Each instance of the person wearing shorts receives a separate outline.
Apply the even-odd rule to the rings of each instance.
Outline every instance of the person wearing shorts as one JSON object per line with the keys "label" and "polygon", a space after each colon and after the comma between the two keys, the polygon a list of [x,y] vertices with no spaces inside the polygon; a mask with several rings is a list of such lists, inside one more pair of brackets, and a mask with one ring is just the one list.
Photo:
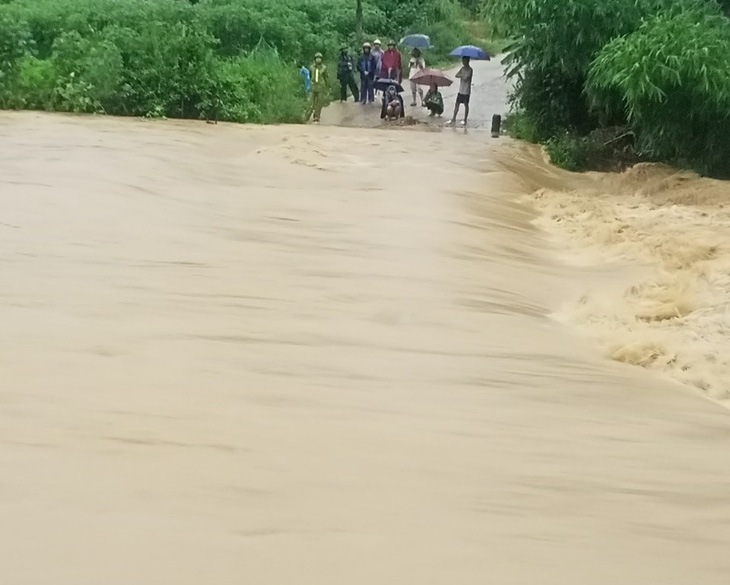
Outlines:
{"label": "person wearing shorts", "polygon": [[460,85],[456,101],[453,117],[449,123],[453,125],[456,121],[462,103],[465,109],[464,119],[461,125],[466,125],[468,121],[470,100],[473,76],[473,70],[470,64],[470,60],[467,56],[462,59],[462,67],[456,75],[456,78],[460,79]]}

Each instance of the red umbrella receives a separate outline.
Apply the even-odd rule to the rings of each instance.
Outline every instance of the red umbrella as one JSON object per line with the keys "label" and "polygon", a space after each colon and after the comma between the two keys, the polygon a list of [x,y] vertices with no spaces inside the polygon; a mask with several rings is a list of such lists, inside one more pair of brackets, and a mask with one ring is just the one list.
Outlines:
{"label": "red umbrella", "polygon": [[416,74],[411,80],[418,84],[430,86],[434,84],[440,87],[447,87],[452,85],[453,81],[447,77],[443,71],[436,69],[423,69]]}

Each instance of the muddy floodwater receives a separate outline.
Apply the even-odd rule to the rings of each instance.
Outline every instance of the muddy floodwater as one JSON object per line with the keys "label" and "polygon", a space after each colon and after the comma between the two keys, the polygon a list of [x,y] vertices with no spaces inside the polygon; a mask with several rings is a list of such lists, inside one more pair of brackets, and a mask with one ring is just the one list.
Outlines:
{"label": "muddy floodwater", "polygon": [[730,414],[727,409],[726,263],[729,238],[724,185],[652,168],[625,176],[570,176],[547,167],[536,150],[482,133],[305,127],[261,127],[1,113],[0,126],[0,584],[14,585],[727,585],[730,579]]}

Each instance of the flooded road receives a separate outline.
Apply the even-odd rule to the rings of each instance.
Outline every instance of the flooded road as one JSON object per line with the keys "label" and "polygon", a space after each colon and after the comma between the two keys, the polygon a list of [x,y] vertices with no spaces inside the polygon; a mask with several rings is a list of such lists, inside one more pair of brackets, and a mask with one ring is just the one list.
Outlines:
{"label": "flooded road", "polygon": [[564,176],[545,167],[535,153],[507,140],[491,141],[480,133],[382,131],[319,127],[251,127],[1,113],[0,118],[0,324],[0,457],[1,583],[10,585],[283,584],[481,584],[491,580],[503,585],[725,585],[730,571],[730,485],[728,412],[670,379],[608,359],[577,330],[552,316],[587,283],[632,281],[629,268],[614,272],[566,264],[547,234],[534,225],[539,211],[522,201],[539,186],[560,190]]}
{"label": "flooded road", "polygon": [[[497,114],[503,117],[508,113],[508,97],[509,83],[503,76],[504,67],[501,62],[503,57],[499,56],[489,61],[472,61],[473,72],[473,81],[468,130],[491,130],[492,116]],[[329,126],[368,128],[390,125],[380,120],[381,102],[377,99],[375,104],[363,106],[353,103],[352,98],[345,104],[335,102],[323,111],[322,123]],[[448,77],[456,82],[449,87],[441,88],[445,109],[442,117],[430,118],[428,110],[420,106],[411,107],[412,96],[409,83],[404,81],[405,92],[403,96],[406,116],[414,119],[419,125],[431,130],[444,127],[445,122],[452,118],[459,84],[455,76],[460,66],[458,59],[454,59],[454,67],[445,71]],[[448,130],[454,132],[465,131],[458,125]],[[463,119],[464,111],[463,106],[459,113],[459,122]]]}

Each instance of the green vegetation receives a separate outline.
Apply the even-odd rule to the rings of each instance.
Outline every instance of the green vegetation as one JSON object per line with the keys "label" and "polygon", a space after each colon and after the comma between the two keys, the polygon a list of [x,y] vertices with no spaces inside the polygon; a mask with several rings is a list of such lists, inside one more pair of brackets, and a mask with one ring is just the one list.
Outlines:
{"label": "green vegetation", "polygon": [[514,39],[509,49],[509,73],[517,82],[512,104],[517,115],[511,122],[512,132],[547,145],[554,162],[577,171],[598,166],[600,157],[616,154],[592,138],[597,129],[621,127],[621,135],[635,137],[634,147],[640,156],[687,166],[714,175],[730,174],[730,39],[730,1],[697,0],[486,0],[485,13],[495,30]]}
{"label": "green vegetation", "polygon": [[[0,0],[0,107],[76,112],[93,112],[123,115],[210,118],[240,122],[300,122],[307,105],[298,64],[309,64],[315,52],[321,51],[333,62],[342,43],[356,47],[354,0]],[[442,60],[452,47],[470,40],[472,33],[465,17],[473,2],[452,0],[365,0],[362,5],[365,38],[397,38],[411,32],[428,33],[436,46],[429,60]]]}

